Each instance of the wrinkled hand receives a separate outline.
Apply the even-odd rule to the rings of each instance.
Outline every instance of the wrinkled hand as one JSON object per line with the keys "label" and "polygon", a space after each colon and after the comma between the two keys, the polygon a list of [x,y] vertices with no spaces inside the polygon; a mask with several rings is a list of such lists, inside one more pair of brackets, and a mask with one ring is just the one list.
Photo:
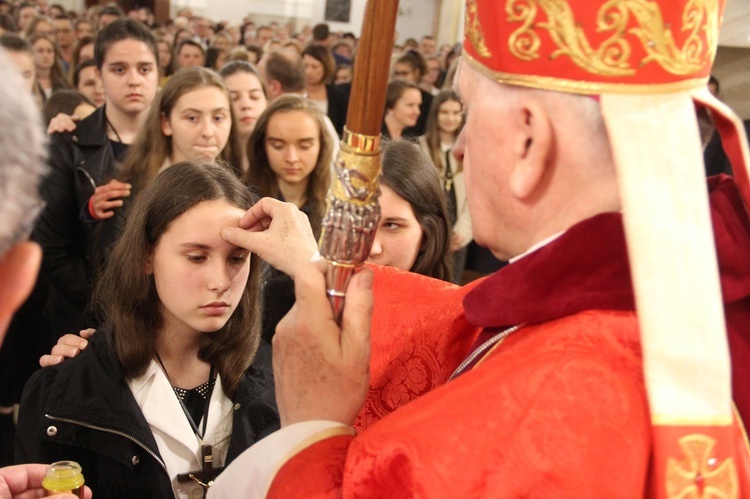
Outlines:
{"label": "wrinkled hand", "polygon": [[122,198],[130,196],[131,192],[131,185],[114,179],[107,184],[96,187],[94,194],[91,196],[90,205],[91,211],[90,213],[95,220],[102,220],[114,216],[114,209],[123,206]]}
{"label": "wrinkled hand", "polygon": [[72,132],[77,129],[77,123],[81,118],[76,115],[69,115],[64,113],[60,113],[51,119],[48,125],[47,132],[49,134],[57,133]]}
{"label": "wrinkled hand", "polygon": [[[42,481],[47,471],[48,465],[42,464],[25,464],[0,468],[0,499],[20,499],[44,497],[46,493],[42,487]],[[59,499],[77,499],[77,496],[70,494],[61,494],[52,496]],[[92,493],[88,487],[85,487],[85,499],[91,499]]]}
{"label": "wrinkled hand", "polygon": [[248,210],[239,223],[239,227],[222,229],[222,236],[226,241],[249,250],[254,253],[274,267],[294,278],[299,268],[309,262],[312,256],[317,250],[317,244],[308,219],[294,204],[281,202],[272,198],[263,198]]}
{"label": "wrinkled hand", "polygon": [[92,327],[79,332],[79,335],[71,334],[67,334],[58,339],[57,344],[53,346],[50,354],[43,355],[39,360],[40,367],[46,367],[58,364],[67,358],[71,358],[75,357],[88,346],[88,341],[95,331]]}
{"label": "wrinkled hand", "polygon": [[450,250],[454,252],[460,250],[464,245],[464,239],[462,235],[456,232],[452,232],[451,237],[450,246]]}
{"label": "wrinkled hand", "polygon": [[282,427],[299,422],[313,420],[329,420],[351,425],[366,399],[369,383],[370,331],[373,301],[372,290],[373,272],[363,267],[353,276],[348,287],[341,328],[336,324],[326,292],[324,263],[309,263],[300,269],[295,284],[296,304],[278,325],[273,341],[273,363],[276,394]]}

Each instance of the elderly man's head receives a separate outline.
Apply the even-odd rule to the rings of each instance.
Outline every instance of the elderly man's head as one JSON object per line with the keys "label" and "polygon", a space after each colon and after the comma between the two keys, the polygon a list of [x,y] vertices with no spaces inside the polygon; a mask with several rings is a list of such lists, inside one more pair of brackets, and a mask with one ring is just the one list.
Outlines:
{"label": "elderly man's head", "polygon": [[41,258],[41,249],[35,244],[26,240],[41,206],[37,188],[44,169],[45,137],[38,108],[30,94],[23,90],[24,83],[17,70],[5,53],[0,53],[0,160],[0,343],[4,336],[13,314],[24,301],[33,287]]}
{"label": "elderly man's head", "polygon": [[457,88],[467,113],[467,122],[455,148],[456,154],[463,157],[467,194],[475,238],[477,242],[490,248],[496,256],[505,259],[521,254],[535,244],[568,228],[579,221],[603,212],[620,210],[614,166],[598,103],[589,97],[499,84],[464,62],[460,66]]}

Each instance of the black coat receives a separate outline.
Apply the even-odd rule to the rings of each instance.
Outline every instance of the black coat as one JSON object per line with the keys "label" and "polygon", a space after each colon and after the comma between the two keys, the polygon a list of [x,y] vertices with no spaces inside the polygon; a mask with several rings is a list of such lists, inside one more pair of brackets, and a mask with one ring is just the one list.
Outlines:
{"label": "black coat", "polygon": [[72,332],[76,327],[85,325],[80,322],[80,317],[88,303],[91,295],[91,277],[94,271],[90,258],[91,248],[91,224],[82,220],[81,215],[96,187],[113,177],[115,166],[115,157],[106,132],[106,119],[103,106],[80,122],[73,133],[52,134],[50,142],[49,161],[50,170],[40,186],[40,194],[46,206],[41,214],[32,236],[43,248],[42,274],[51,284],[49,303],[53,332],[57,334]]}
{"label": "black coat", "polygon": [[[128,386],[110,342],[110,335],[100,331],[93,337],[89,347],[77,357],[59,365],[37,371],[26,386],[21,403],[15,446],[16,463],[36,462],[49,463],[60,460],[73,460],[81,464],[86,482],[96,497],[117,498],[161,498],[174,497],[170,480],[150,428]],[[233,400],[235,411],[226,464],[255,442],[279,428],[271,366],[268,361],[270,346],[263,342],[262,350],[241,381]]]}

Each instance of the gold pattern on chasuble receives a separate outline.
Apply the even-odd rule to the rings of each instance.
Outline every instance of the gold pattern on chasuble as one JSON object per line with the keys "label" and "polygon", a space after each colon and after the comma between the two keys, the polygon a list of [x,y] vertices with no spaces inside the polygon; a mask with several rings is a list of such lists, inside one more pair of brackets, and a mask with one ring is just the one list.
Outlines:
{"label": "gold pattern on chasuble", "polygon": [[[566,0],[508,0],[506,7],[509,22],[521,22],[522,26],[511,34],[509,41],[510,52],[519,59],[529,61],[539,58],[542,43],[537,30],[545,29],[558,49],[549,54],[551,59],[566,55],[578,66],[590,73],[605,76],[622,76],[635,75],[637,68],[654,61],[668,72],[677,75],[685,75],[697,72],[711,63],[715,53],[715,43],[718,32],[718,0],[692,0],[688,2],[683,13],[681,30],[690,32],[681,48],[675,43],[672,33],[672,26],[664,21],[658,3],[647,0],[610,0],[602,5],[597,14],[596,32],[613,33],[597,47],[592,46],[583,27],[576,20],[570,6]],[[647,55],[638,62],[631,61],[632,43],[640,43]],[[540,9],[546,14],[547,22],[536,21]],[[629,28],[632,20],[636,26]]]}
{"label": "gold pattern on chasuble", "polygon": [[739,488],[737,471],[732,457],[720,462],[711,455],[716,441],[708,436],[699,434],[692,434],[679,439],[679,444],[686,458],[680,461],[671,457],[667,459],[666,479],[667,497],[685,499],[708,497],[715,498],[738,498]]}
{"label": "gold pattern on chasuble", "polygon": [[485,58],[491,57],[492,55],[486,45],[478,13],[478,8],[476,0],[467,0],[467,8],[465,28],[466,34],[479,55]]}

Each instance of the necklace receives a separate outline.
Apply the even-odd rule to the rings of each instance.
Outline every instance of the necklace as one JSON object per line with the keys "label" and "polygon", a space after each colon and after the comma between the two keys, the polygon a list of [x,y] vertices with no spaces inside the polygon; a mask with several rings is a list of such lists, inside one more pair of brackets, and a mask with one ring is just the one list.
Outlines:
{"label": "necklace", "polygon": [[107,116],[106,118],[106,112],[105,114],[105,118],[107,126],[109,127],[114,134],[116,138],[118,143],[123,143],[123,142],[119,134],[116,129],[111,122]]}
{"label": "necklace", "polygon": [[463,372],[477,357],[485,352],[492,347],[498,345],[508,336],[522,327],[523,327],[523,323],[504,330],[487,340],[473,351],[456,369],[449,378],[449,381],[453,380]]}

